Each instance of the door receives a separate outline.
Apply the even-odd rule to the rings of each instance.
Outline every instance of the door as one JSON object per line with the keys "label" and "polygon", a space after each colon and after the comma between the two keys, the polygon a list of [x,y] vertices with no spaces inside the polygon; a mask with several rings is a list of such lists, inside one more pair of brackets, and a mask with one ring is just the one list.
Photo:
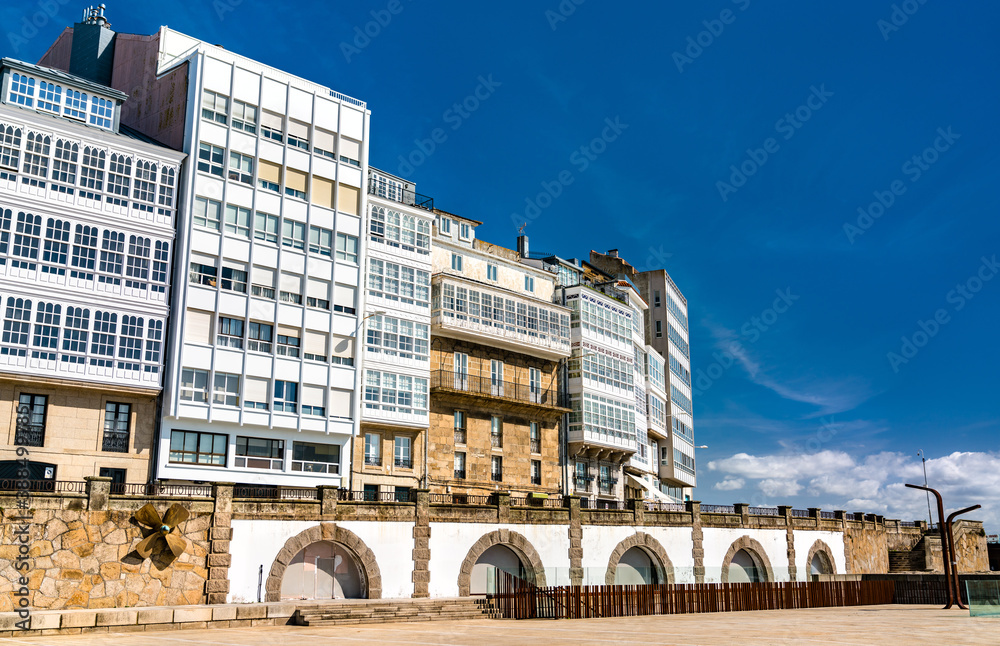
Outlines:
{"label": "door", "polygon": [[454,370],[455,388],[459,390],[468,390],[468,354],[455,352],[454,357]]}
{"label": "door", "polygon": [[503,374],[504,365],[502,361],[491,360],[491,394],[494,396],[498,396],[502,397],[504,393]]}

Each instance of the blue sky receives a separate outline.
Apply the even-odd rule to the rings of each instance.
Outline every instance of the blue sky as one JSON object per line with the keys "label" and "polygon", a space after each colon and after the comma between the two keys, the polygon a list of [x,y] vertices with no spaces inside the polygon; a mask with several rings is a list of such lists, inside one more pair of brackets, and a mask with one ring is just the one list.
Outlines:
{"label": "blue sky", "polygon": [[[114,4],[108,13],[115,30],[151,34],[162,23],[367,101],[372,113],[371,164],[406,174],[441,208],[484,221],[480,237],[513,247],[516,221],[527,222],[532,248],[574,257],[613,247],[639,268],[666,267],[689,300],[694,374],[705,375],[695,399],[695,430],[702,449],[696,498],[709,502],[782,503],[873,511],[911,519],[927,515],[923,499],[900,484],[922,480],[917,450],[926,450],[931,485],[941,487],[951,509],[982,502],[990,531],[1000,530],[1000,418],[996,396],[1000,279],[991,281],[1000,249],[997,61],[1000,47],[994,31],[1000,8],[988,3],[900,2],[768,3],[753,0],[609,5],[595,0],[489,3],[386,1],[297,4],[294,10],[248,0],[218,0],[202,3]],[[77,7],[65,7],[33,36],[21,21],[38,6],[3,8],[7,54],[36,61],[65,24],[78,19]]]}

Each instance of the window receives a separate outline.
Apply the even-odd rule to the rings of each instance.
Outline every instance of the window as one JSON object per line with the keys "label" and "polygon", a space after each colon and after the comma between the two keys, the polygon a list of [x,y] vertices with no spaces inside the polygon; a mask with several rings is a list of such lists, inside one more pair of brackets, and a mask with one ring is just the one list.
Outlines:
{"label": "window", "polygon": [[11,78],[9,94],[9,101],[28,107],[33,107],[34,103],[35,89],[35,79],[17,73],[13,73]]}
{"label": "window", "polygon": [[371,484],[365,484],[363,487],[363,499],[366,501],[377,501],[380,499],[379,494],[379,486]]}
{"label": "window", "polygon": [[265,110],[261,112],[261,133],[264,138],[270,139],[279,143],[283,143],[283,116]]}
{"label": "window", "polygon": [[103,128],[108,129],[112,128],[113,107],[113,103],[109,100],[96,96],[91,96],[91,102],[89,122],[93,125]]}
{"label": "window", "polygon": [[293,442],[292,471],[297,472],[339,474],[340,452],[340,446],[301,442]]}
{"label": "window", "polygon": [[675,386],[671,385],[671,403],[678,406],[682,410],[690,414],[693,412],[691,399],[686,396],[679,390]]}
{"label": "window", "polygon": [[239,407],[240,382],[240,376],[236,374],[232,374],[216,372],[215,377],[213,393],[213,403],[220,405]]}
{"label": "window", "polygon": [[188,309],[183,319],[184,335],[184,342],[202,345],[213,345],[213,338],[211,332],[215,315],[211,312]]}
{"label": "window", "polygon": [[225,156],[225,150],[220,147],[205,143],[200,143],[199,148],[197,168],[200,171],[215,175],[219,177],[223,177],[223,168]]}
{"label": "window", "polygon": [[490,360],[491,374],[491,394],[494,396],[504,396],[504,362],[497,360]]}
{"label": "window", "polygon": [[635,427],[635,404],[625,404],[609,398],[591,394],[585,391],[582,398],[577,395],[570,398],[569,432],[582,431],[596,436],[603,441],[625,441],[631,443],[636,442]]}
{"label": "window", "polygon": [[290,334],[291,330],[284,330],[289,333],[283,334],[280,329],[277,338],[277,354],[295,358],[299,357],[300,349],[300,340],[298,336]]}
{"label": "window", "polygon": [[19,402],[17,410],[17,421],[15,433],[15,445],[40,447],[44,446],[44,438],[47,407],[47,395],[42,395],[22,393],[19,397]]}
{"label": "window", "polygon": [[659,290],[654,290],[654,296],[653,303],[654,307],[660,307],[661,305],[661,295]]}
{"label": "window", "polygon": [[228,179],[253,186],[253,157],[242,153],[231,151],[229,158],[229,168]]}
{"label": "window", "polygon": [[355,166],[360,166],[360,142],[346,137],[341,136],[340,141],[340,161]]}
{"label": "window", "polygon": [[203,432],[172,430],[171,435],[169,456],[168,461],[174,463],[184,463],[226,467],[227,459],[228,435]]}
{"label": "window", "polygon": [[674,466],[692,475],[695,475],[695,462],[694,458],[683,453],[676,448],[673,450]]}
{"label": "window", "polygon": [[305,227],[304,223],[294,221],[286,218],[282,223],[282,246],[290,247],[301,250],[304,249]]}
{"label": "window", "polygon": [[111,402],[106,402],[105,409],[102,447],[103,451],[111,452],[128,453],[130,423],[130,404]]}
{"label": "window", "polygon": [[274,395],[274,410],[287,412],[296,413],[298,409],[298,384],[294,382],[275,380]]}
{"label": "window", "polygon": [[244,382],[243,407],[248,409],[269,410],[268,397],[268,390],[269,382],[267,379],[247,377]]}
{"label": "window", "polygon": [[126,287],[138,289],[145,289],[149,278],[150,258],[150,239],[135,235],[129,237],[129,243],[126,270]]}
{"label": "window", "polygon": [[[108,191],[112,194],[127,198],[129,194],[132,173],[131,170],[132,160],[124,155],[116,154],[112,154],[110,162],[108,166]],[[122,200],[121,205],[125,204]]]}
{"label": "window", "polygon": [[530,292],[534,292],[534,278],[526,275],[524,282],[524,287],[526,291]]}
{"label": "window", "polygon": [[68,307],[66,314],[66,326],[63,331],[63,340],[61,360],[70,363],[83,363],[88,343],[90,313],[87,309]]}
{"label": "window", "polygon": [[48,175],[48,168],[50,149],[50,138],[39,133],[29,132],[27,136],[23,168],[23,172],[45,179]]}
{"label": "window", "polygon": [[306,173],[289,168],[287,168],[285,174],[285,194],[299,199],[306,199],[307,191],[307,177]]}
{"label": "window", "polygon": [[258,168],[258,187],[262,189],[277,193],[280,193],[281,173],[281,166],[277,164],[259,159]]}
{"label": "window", "polygon": [[575,489],[582,490],[589,490],[589,481],[593,479],[588,473],[587,463],[578,461],[575,464],[574,485]]}
{"label": "window", "polygon": [[471,228],[469,224],[465,223],[460,223],[460,231],[459,235],[461,239],[469,239],[471,235]]}
{"label": "window", "polygon": [[124,370],[139,371],[141,359],[142,361],[143,318],[123,314],[121,321],[121,336],[118,351],[118,362],[117,367]]}
{"label": "window", "polygon": [[77,176],[77,166],[79,150],[78,144],[69,142],[64,140],[58,140],[55,147],[55,157],[53,164],[52,180],[71,185],[75,185]]}
{"label": "window", "polygon": [[86,108],[88,101],[88,95],[79,91],[67,88],[65,93],[64,116],[80,120],[85,120],[86,116]]}
{"label": "window", "polygon": [[20,212],[17,216],[13,239],[12,255],[16,258],[12,261],[12,266],[32,270],[36,268],[41,236],[41,216]]}
{"label": "window", "polygon": [[38,349],[32,351],[32,357],[54,362],[58,345],[58,334],[61,316],[61,306],[56,304],[38,302],[36,306],[36,316],[32,342],[33,347]]}
{"label": "window", "polygon": [[256,134],[257,107],[238,100],[233,100],[232,126],[234,130],[240,130],[250,134]]}
{"label": "window", "polygon": [[368,291],[370,296],[379,297],[388,300],[428,307],[430,298],[430,273],[375,258],[369,258]]}
{"label": "window", "polygon": [[[151,204],[155,203],[156,199],[156,187],[157,165],[151,162],[139,160],[136,163],[135,181],[133,189],[133,199]],[[151,206],[150,208],[143,210],[151,210]]]}
{"label": "window", "polygon": [[202,118],[211,121],[222,124],[227,124],[228,106],[229,98],[209,90],[203,90],[202,107]]}
{"label": "window", "polygon": [[160,369],[159,362],[160,364],[164,321],[150,319],[148,323],[145,356],[145,360],[144,372],[157,373]]}
{"label": "window", "polygon": [[354,236],[343,233],[337,233],[337,249],[336,256],[338,260],[344,260],[356,264],[358,261],[358,238]]}
{"label": "window", "polygon": [[[314,226],[310,226],[309,237],[309,252],[318,254],[329,257],[332,255],[332,242],[333,232],[325,228]],[[339,256],[339,238],[338,240],[338,258]]]}
{"label": "window", "polygon": [[365,372],[365,382],[364,401],[366,408],[373,410],[380,410],[425,416],[428,407],[427,394],[427,379],[371,370]]}
{"label": "window", "polygon": [[204,285],[212,288],[216,287],[217,277],[217,269],[214,265],[210,265],[203,262],[191,262],[189,276],[189,281],[194,284]]}
{"label": "window", "polygon": [[110,493],[122,493],[124,490],[124,482],[125,484],[128,470],[119,468],[99,467],[99,477],[106,477],[111,479],[110,486]]}
{"label": "window", "polygon": [[611,494],[614,483],[611,476],[610,466],[606,465],[600,465],[599,470],[599,482],[598,482],[600,493],[607,494]]}
{"label": "window", "polygon": [[[80,187],[99,192],[103,190],[104,174],[106,155],[105,151],[90,147],[85,147],[82,162],[80,177]],[[91,194],[90,197],[99,199],[99,196]]]}
{"label": "window", "polygon": [[671,326],[668,321],[667,328],[668,326],[668,336],[671,342],[680,350],[684,357],[689,359],[689,344],[672,325]]}
{"label": "window", "polygon": [[295,275],[282,273],[280,276],[280,285],[279,300],[282,302],[302,305],[302,277]]}
{"label": "window", "polygon": [[330,311],[330,303],[330,284],[328,281],[311,278],[307,278],[306,293],[306,306]]}
{"label": "window", "polygon": [[314,128],[314,137],[313,152],[331,159],[336,160],[334,139],[335,135],[331,132],[326,131],[319,128]]}
{"label": "window", "polygon": [[3,127],[0,123],[0,166],[2,166],[16,171],[19,167],[21,139],[21,130],[10,126]]}
{"label": "window", "polygon": [[306,330],[304,340],[304,350],[303,355],[306,360],[325,362],[328,360],[327,345],[328,335],[323,332],[318,332],[310,330]]}
{"label": "window", "polygon": [[373,433],[365,433],[364,458],[364,464],[367,466],[381,466],[381,435]]}
{"label": "window", "polygon": [[456,410],[454,413],[454,439],[456,445],[466,444],[467,440],[467,421],[466,412]]}
{"label": "window", "polygon": [[368,321],[368,326],[366,336],[366,348],[368,352],[383,354],[388,356],[427,361],[429,357],[429,326],[425,324],[381,315],[374,315]]}
{"label": "window", "polygon": [[540,426],[538,422],[529,422],[530,453],[541,454],[541,441]]}
{"label": "window", "polygon": [[28,344],[28,336],[30,323],[32,302],[27,299],[8,297],[3,326],[2,341],[0,348],[0,355],[21,356],[26,356],[26,348]]}
{"label": "window", "polygon": [[487,264],[487,279],[491,281],[498,281],[498,269],[497,265],[493,264]]}
{"label": "window", "polygon": [[494,448],[502,448],[503,444],[503,419],[499,416],[491,416],[491,446]]}
{"label": "window", "polygon": [[74,269],[70,273],[71,277],[92,280],[95,266],[97,251],[97,227],[76,224],[71,265]]}
{"label": "window", "polygon": [[289,119],[288,124],[288,145],[309,151],[309,128],[308,124]]}
{"label": "window", "polygon": [[451,232],[451,219],[443,217],[441,217],[438,222],[439,232],[442,234],[450,236]]}
{"label": "window", "polygon": [[492,456],[491,461],[491,479],[495,482],[502,482],[503,478],[502,456]]}
{"label": "window", "polygon": [[248,326],[248,333],[247,350],[271,354],[273,326],[269,324],[251,321]]}
{"label": "window", "polygon": [[537,403],[542,403],[541,370],[534,368],[529,368],[529,393],[530,401]]}
{"label": "window", "polygon": [[451,258],[451,269],[458,271],[462,271],[463,265],[463,257],[458,254],[452,253]]}
{"label": "window", "polygon": [[403,436],[396,436],[394,444],[394,466],[402,468],[412,468],[413,465],[411,452],[412,444],[412,438]]}
{"label": "window", "polygon": [[354,366],[354,339],[334,335],[332,339],[332,350],[331,363],[338,365],[349,366]]}
{"label": "window", "polygon": [[284,441],[271,439],[237,436],[234,464],[235,467],[281,470],[283,469],[284,448]]}
{"label": "window", "polygon": [[403,214],[383,207],[372,206],[369,231],[373,240],[379,242],[408,251],[414,251],[425,255],[429,253],[430,245],[430,221],[407,214]]}
{"label": "window", "polygon": [[217,346],[230,347],[239,349],[243,348],[243,333],[244,323],[243,319],[224,317],[220,317],[217,338]]}
{"label": "window", "polygon": [[655,337],[658,338],[662,338],[662,321],[657,320],[656,322],[655,320]]}
{"label": "window", "polygon": [[334,287],[334,311],[340,313],[351,315],[356,315],[356,288],[352,286],[337,284]]}
{"label": "window", "polygon": [[250,234],[250,210],[246,208],[228,204],[226,205],[225,226],[225,231],[229,233],[248,238]]}
{"label": "window", "polygon": [[111,367],[113,362],[117,325],[117,315],[108,312],[96,311],[94,317],[94,325],[92,337],[90,365],[101,367]]}
{"label": "window", "polygon": [[40,81],[38,96],[38,108],[58,114],[61,107],[62,87],[45,81]]}
{"label": "window", "polygon": [[260,212],[255,212],[254,217],[254,239],[274,244],[277,244],[278,232],[278,217]]}
{"label": "window", "polygon": [[542,485],[541,468],[541,462],[537,460],[531,460],[531,484],[538,486]]}
{"label": "window", "polygon": [[454,462],[454,479],[466,479],[466,452],[456,452]]}
{"label": "window", "polygon": [[245,294],[247,291],[247,271],[223,265],[222,270],[221,289]]}
{"label": "window", "polygon": [[208,379],[209,375],[208,371],[202,370],[185,368],[182,371],[180,395],[180,400],[201,403],[208,403]]}
{"label": "window", "polygon": [[205,227],[216,231],[220,229],[221,202],[201,197],[196,197],[194,202],[193,219],[193,223],[197,226]]}
{"label": "window", "polygon": [[100,257],[99,270],[102,275],[98,278],[99,282],[116,285],[120,284],[120,276],[123,270],[125,245],[125,233],[104,230]]}

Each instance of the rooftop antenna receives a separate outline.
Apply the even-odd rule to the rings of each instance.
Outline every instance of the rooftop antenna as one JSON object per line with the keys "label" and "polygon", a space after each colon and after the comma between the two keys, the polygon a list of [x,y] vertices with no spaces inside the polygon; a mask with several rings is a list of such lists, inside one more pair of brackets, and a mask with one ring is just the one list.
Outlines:
{"label": "rooftop antenna", "polygon": [[107,20],[104,14],[106,7],[103,3],[96,7],[92,6],[89,7],[83,11],[83,22],[89,24],[95,24],[110,27],[110,24]]}
{"label": "rooftop antenna", "polygon": [[525,222],[519,227],[518,231],[519,235],[523,235],[525,229],[527,225],[527,222]]}

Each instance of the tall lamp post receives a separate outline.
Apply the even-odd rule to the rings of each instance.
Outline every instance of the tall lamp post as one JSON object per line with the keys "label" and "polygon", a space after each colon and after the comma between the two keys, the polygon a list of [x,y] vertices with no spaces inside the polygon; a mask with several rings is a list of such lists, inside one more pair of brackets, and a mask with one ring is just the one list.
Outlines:
{"label": "tall lamp post", "polygon": [[[922,450],[918,450],[917,455],[921,457],[922,461],[924,477],[924,488],[928,487],[928,484],[926,468],[926,455]],[[927,501],[929,524],[929,526],[933,525],[930,500],[930,492],[929,491],[925,491]]]}

